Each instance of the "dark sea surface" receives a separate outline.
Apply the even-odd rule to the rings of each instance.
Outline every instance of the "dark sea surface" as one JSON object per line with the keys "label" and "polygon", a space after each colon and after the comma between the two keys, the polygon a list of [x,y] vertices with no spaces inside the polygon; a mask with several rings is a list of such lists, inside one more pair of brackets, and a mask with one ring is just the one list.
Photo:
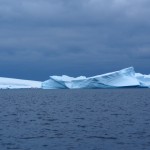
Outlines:
{"label": "dark sea surface", "polygon": [[88,90],[41,90],[37,89],[29,90],[21,89],[23,90],[0,90],[0,150],[150,150],[150,89],[110,89]]}

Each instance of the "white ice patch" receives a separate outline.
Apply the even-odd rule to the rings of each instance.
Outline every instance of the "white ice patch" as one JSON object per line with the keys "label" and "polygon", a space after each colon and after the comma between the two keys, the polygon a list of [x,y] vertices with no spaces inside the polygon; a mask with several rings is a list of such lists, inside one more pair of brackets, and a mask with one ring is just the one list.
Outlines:
{"label": "white ice patch", "polygon": [[28,80],[16,79],[10,78],[0,77],[0,89],[13,89],[28,88],[41,88],[41,83],[43,82],[37,81]]}

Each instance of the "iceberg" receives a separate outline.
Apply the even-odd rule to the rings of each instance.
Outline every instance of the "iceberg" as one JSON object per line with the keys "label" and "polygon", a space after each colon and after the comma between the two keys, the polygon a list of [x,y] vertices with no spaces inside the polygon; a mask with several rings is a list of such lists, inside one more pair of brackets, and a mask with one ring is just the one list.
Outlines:
{"label": "iceberg", "polygon": [[139,82],[138,78],[136,78],[134,69],[133,67],[129,67],[129,68],[122,69],[122,70],[109,73],[95,76],[91,77],[87,77],[83,76],[77,77],[76,78],[67,76],[66,75],[60,76],[50,76],[50,79],[43,82],[42,84],[42,88],[45,89],[88,89],[107,88],[114,88],[133,87],[140,87],[141,83],[142,82]]}
{"label": "iceberg", "polygon": [[146,75],[139,73],[137,73],[135,72],[133,67],[129,67],[121,70],[104,74],[94,76],[90,77],[83,76],[75,77],[71,77],[66,75],[58,76],[50,76],[48,80],[44,81],[45,82],[37,81],[27,80],[10,78],[0,77],[0,89],[13,89],[32,88],[52,89],[92,89],[111,88],[124,88],[129,87],[146,88],[150,88],[150,75]]}
{"label": "iceberg", "polygon": [[14,89],[29,88],[41,88],[41,83],[43,82],[38,81],[26,80],[18,79],[10,78],[0,77],[0,89]]}

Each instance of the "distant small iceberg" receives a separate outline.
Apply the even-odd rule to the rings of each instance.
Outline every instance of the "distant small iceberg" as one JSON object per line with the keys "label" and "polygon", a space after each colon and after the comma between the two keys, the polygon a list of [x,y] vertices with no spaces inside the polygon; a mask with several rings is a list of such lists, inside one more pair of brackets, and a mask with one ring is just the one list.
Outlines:
{"label": "distant small iceberg", "polygon": [[18,79],[10,78],[0,77],[0,89],[16,89],[31,88],[41,88],[41,83],[43,82],[37,81],[28,80]]}
{"label": "distant small iceberg", "polygon": [[139,87],[137,88],[145,87],[149,88],[150,86],[150,75],[143,75],[135,72],[133,67],[129,67],[129,68],[122,69],[122,70],[109,73],[95,76],[91,77],[87,77],[83,76],[77,77],[76,78],[67,76],[66,75],[60,76],[50,76],[49,80],[42,82],[42,84],[41,88],[46,89],[92,89],[111,88],[116,88],[135,87]]}

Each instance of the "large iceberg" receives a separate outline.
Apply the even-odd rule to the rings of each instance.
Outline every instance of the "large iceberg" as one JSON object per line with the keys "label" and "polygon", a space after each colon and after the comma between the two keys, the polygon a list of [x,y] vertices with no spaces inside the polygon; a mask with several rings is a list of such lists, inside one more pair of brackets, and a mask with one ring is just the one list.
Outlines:
{"label": "large iceberg", "polygon": [[141,86],[141,82],[139,80],[136,76],[137,76],[135,72],[133,67],[129,67],[129,68],[122,69],[122,70],[96,76],[90,77],[81,76],[76,78],[63,75],[64,76],[50,76],[50,79],[42,83],[42,88],[45,89],[85,89],[104,88],[114,88],[133,87],[139,87]]}
{"label": "large iceberg", "polygon": [[10,78],[0,77],[0,89],[14,89],[29,88],[41,88],[41,82],[39,81],[26,80],[18,79]]}

